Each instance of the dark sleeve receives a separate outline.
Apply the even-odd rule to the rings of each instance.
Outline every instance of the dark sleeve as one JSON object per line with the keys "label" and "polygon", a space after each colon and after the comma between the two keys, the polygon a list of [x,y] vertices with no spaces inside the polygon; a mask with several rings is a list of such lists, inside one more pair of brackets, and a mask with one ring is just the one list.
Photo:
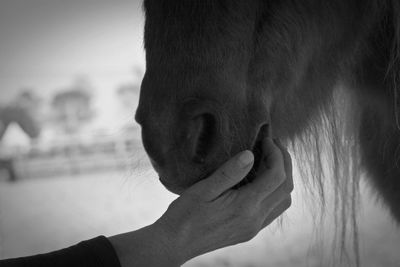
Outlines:
{"label": "dark sleeve", "polygon": [[60,250],[44,254],[26,257],[4,260],[0,261],[0,267],[121,267],[116,253],[112,245],[107,238],[103,236],[100,236],[93,239],[81,242],[76,245]]}

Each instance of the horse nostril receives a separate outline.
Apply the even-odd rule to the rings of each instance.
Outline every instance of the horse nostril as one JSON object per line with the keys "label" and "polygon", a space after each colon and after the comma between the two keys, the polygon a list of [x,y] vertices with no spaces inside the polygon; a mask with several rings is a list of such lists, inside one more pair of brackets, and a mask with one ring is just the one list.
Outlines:
{"label": "horse nostril", "polygon": [[211,153],[216,141],[216,121],[215,117],[211,114],[206,113],[195,117],[193,120],[193,125],[190,130],[189,137],[190,146],[191,148],[189,152],[192,160],[197,163],[204,163],[206,156]]}

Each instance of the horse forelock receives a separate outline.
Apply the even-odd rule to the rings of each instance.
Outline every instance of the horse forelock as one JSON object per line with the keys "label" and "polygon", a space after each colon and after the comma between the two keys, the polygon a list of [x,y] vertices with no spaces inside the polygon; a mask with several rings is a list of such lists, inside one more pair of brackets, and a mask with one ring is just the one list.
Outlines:
{"label": "horse forelock", "polygon": [[220,65],[229,58],[242,57],[248,57],[251,52],[252,46],[252,34],[254,30],[255,19],[258,8],[259,1],[220,0],[218,1],[207,0],[203,1],[183,1],[179,0],[171,1],[163,1],[145,0],[143,6],[146,15],[145,34],[145,41],[146,57],[156,64],[164,64],[176,60],[181,64],[189,63],[187,64],[214,65]]}

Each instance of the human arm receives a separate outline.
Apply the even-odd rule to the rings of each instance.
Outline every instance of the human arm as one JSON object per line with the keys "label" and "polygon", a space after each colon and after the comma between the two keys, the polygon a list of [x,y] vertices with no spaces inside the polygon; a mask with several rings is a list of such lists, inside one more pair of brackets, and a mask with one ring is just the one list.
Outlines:
{"label": "human arm", "polygon": [[0,267],[72,267],[70,266],[79,267],[121,267],[115,251],[112,245],[107,238],[103,236],[100,236],[95,238],[81,242],[73,246],[48,253],[31,256],[10,259],[0,260]]}
{"label": "human arm", "polygon": [[[290,155],[279,143],[275,145],[271,139],[266,139],[263,143],[264,157],[256,179],[251,183],[236,190],[231,188],[242,180],[252,167],[253,161],[253,155],[248,151],[237,155],[227,162],[208,178],[197,183],[186,191],[172,203],[162,217],[153,224],[133,232],[115,236],[109,238],[117,253],[122,267],[129,266],[178,266],[199,255],[221,248],[250,240],[262,229],[268,225],[287,209],[291,203],[290,193],[293,189],[292,170]],[[242,154],[250,158],[250,163],[242,163],[239,159]]]}
{"label": "human arm", "polygon": [[[270,138],[263,142],[264,158],[254,181],[238,189],[230,189],[235,185],[240,182],[251,169],[253,162],[253,155],[248,151],[235,156],[216,171],[208,178],[197,183],[186,191],[170,205],[167,211],[153,224],[132,232],[114,236],[108,238],[100,237],[82,242],[74,246],[50,253],[14,259],[0,261],[0,267],[65,267],[69,266],[102,267],[120,267],[133,266],[137,267],[178,266],[199,255],[224,247],[247,241],[254,237],[258,232],[269,224],[288,208],[291,202],[290,193],[293,188],[291,163],[290,156],[283,147],[274,145]],[[241,155],[247,155],[251,162],[242,164],[239,159]]]}

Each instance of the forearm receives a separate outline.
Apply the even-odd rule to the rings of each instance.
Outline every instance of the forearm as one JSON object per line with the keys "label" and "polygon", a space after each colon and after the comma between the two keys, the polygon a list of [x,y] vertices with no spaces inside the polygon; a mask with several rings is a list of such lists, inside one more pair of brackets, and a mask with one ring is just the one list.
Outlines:
{"label": "forearm", "polygon": [[185,262],[185,260],[181,259],[176,243],[170,235],[163,230],[163,228],[156,224],[153,224],[132,232],[131,232],[109,237],[109,239],[115,250],[121,263],[121,267],[129,267],[133,266],[138,267],[150,267],[179,266]]}

